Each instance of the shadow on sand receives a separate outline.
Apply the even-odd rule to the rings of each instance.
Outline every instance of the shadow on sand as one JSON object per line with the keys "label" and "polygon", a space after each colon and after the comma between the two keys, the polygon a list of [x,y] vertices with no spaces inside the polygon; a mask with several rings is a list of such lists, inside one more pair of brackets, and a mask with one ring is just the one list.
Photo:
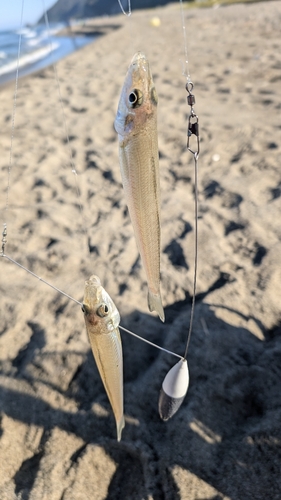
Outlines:
{"label": "shadow on sand", "polygon": [[[280,363],[281,329],[280,325],[270,332],[264,332],[265,341],[260,341],[246,329],[234,327],[217,318],[214,311],[201,301],[197,304],[194,331],[189,352],[190,386],[186,399],[176,416],[165,424],[159,419],[157,408],[158,395],[164,375],[175,362],[169,356],[125,334],[123,338],[124,360],[124,383],[126,426],[120,444],[115,441],[115,426],[113,417],[90,351],[86,355],[78,352],[52,353],[39,354],[44,344],[44,332],[32,324],[33,334],[27,348],[19,354],[12,364],[17,374],[1,373],[0,402],[1,413],[28,426],[33,425],[44,428],[38,452],[24,462],[14,476],[15,491],[24,500],[28,499],[51,433],[56,428],[81,438],[84,444],[71,456],[70,465],[77,468],[88,446],[99,445],[117,466],[109,484],[106,500],[149,500],[172,500],[198,498],[192,489],[184,494],[177,484],[176,470],[180,469],[214,488],[215,494],[203,500],[217,500],[226,496],[232,500],[280,499],[281,491],[280,465],[281,461],[281,400],[280,389],[281,367]],[[183,352],[187,326],[187,300],[174,304],[166,309],[169,326],[164,328],[156,318],[136,312],[122,321],[123,325],[179,353]],[[39,361],[46,357],[59,367],[68,356],[77,366],[66,388],[44,373]],[[75,401],[76,411],[67,410],[62,405],[55,408],[48,401],[44,387],[67,400]],[[97,415],[93,410],[93,403],[98,403],[104,410],[104,415]],[[23,391],[12,389],[14,382],[19,386],[23,383]]]}

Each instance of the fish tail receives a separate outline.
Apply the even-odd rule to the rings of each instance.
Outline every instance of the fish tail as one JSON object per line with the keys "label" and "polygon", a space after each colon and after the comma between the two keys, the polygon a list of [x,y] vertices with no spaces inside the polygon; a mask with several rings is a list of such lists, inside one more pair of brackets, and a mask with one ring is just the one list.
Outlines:
{"label": "fish tail", "polygon": [[159,294],[153,294],[149,289],[148,294],[148,306],[150,311],[156,311],[158,314],[162,322],[166,321],[165,320],[165,316],[162,303],[160,292]]}
{"label": "fish tail", "polygon": [[122,431],[125,426],[125,422],[123,414],[121,420],[117,421],[116,420],[117,434],[117,441],[119,442],[121,439]]}

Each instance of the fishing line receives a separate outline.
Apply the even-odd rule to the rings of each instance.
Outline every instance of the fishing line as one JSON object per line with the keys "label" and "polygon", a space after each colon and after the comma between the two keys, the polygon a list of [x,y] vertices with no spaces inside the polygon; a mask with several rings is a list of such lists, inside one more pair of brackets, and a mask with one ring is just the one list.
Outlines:
{"label": "fishing line", "polygon": [[172,355],[182,360],[183,358],[183,357],[175,353],[160,346],[140,336],[125,328],[120,325],[119,324],[119,328],[133,336],[142,341],[149,344],[150,345],[167,353]]}
{"label": "fishing line", "polygon": [[[68,130],[63,102],[62,97],[60,85],[56,64],[52,65],[55,77],[59,99],[62,111],[63,123],[67,144],[69,151],[69,155],[71,168],[73,175],[77,175],[73,158],[72,150],[71,149]],[[42,0],[43,11],[44,13],[44,17],[50,49],[51,52],[53,52],[53,46],[52,42],[50,29],[48,16],[47,11],[45,7],[45,2],[46,1]],[[79,196],[79,189],[77,193]],[[77,188],[78,190],[78,185]]]}
{"label": "fishing line", "polygon": [[131,18],[132,13],[131,6],[131,0],[127,0],[128,11],[126,13],[126,11],[123,6],[121,0],[118,0],[118,3],[122,12],[126,17],[130,18],[130,21],[128,25],[129,27],[129,37],[130,41],[128,44],[128,48],[132,49],[132,53],[133,51],[135,54],[136,50],[133,50],[134,47],[135,49],[136,43],[136,36],[135,38],[136,33],[134,33],[133,29],[132,20],[131,22],[132,16]]}
{"label": "fishing line", "polygon": [[[67,123],[65,111],[62,96],[60,83],[58,75],[56,63],[52,65],[53,68],[59,99],[60,104],[62,112],[63,123],[67,145],[71,170],[74,176],[75,180],[76,195],[78,202],[81,217],[82,221],[82,227],[85,235],[87,235],[86,228],[84,222],[83,211],[83,207],[81,201],[81,194],[78,181],[78,176],[73,157],[72,149],[70,143]],[[52,42],[49,22],[48,15],[47,11],[45,7],[45,0],[42,0],[43,11],[44,13],[44,17],[47,33],[50,49],[51,53],[53,50],[53,46]]]}
{"label": "fishing line", "polygon": [[121,0],[118,0],[119,5],[123,14],[128,17],[132,16],[131,15],[131,0],[128,0],[128,11],[127,13],[123,7]]}
{"label": "fishing line", "polygon": [[2,253],[4,253],[6,243],[8,219],[9,201],[11,174],[13,159],[13,151],[14,137],[15,123],[17,100],[18,89],[19,71],[19,62],[21,50],[22,32],[23,20],[24,4],[24,0],[22,0],[20,21],[19,40],[18,44],[17,63],[16,70],[15,87],[13,104],[11,124],[11,133],[10,150],[8,172],[7,179],[7,183],[6,202],[4,210],[5,218],[6,220],[3,225],[4,225],[2,243]]}
{"label": "fishing line", "polygon": [[184,56],[184,60],[185,70],[183,66],[183,75],[187,77],[187,82],[191,81],[189,70],[188,58],[187,43],[186,28],[185,23],[183,5],[183,0],[180,0],[180,7],[181,19],[183,35],[183,42]]}
{"label": "fishing line", "polygon": [[[77,304],[81,307],[83,306],[83,303],[79,301],[65,292],[50,283],[15,260],[2,252],[1,256],[5,258],[25,271],[41,282],[45,284],[57,292],[71,300]],[[119,325],[119,328],[134,337],[164,352],[174,356],[180,359],[184,359],[179,355],[156,344],[150,341]]]}
{"label": "fishing line", "polygon": [[71,296],[61,290],[44,279],[40,277],[36,274],[9,256],[4,253],[0,255],[7,259],[11,262],[15,264],[22,269],[33,276],[34,277],[56,291],[65,296],[69,299],[75,302],[82,307],[82,303],[77,300]]}
{"label": "fishing line", "polygon": [[192,331],[194,316],[195,305],[196,291],[197,281],[198,259],[198,155],[194,155],[194,159],[195,165],[194,164],[195,178],[194,197],[195,213],[195,217],[194,224],[195,222],[194,235],[194,266],[193,289],[192,303],[191,307],[189,331],[188,332],[186,344],[184,356],[184,359],[186,359],[190,341]]}
{"label": "fishing line", "polygon": [[[188,94],[187,99],[187,103],[190,107],[190,113],[188,117],[187,140],[187,148],[194,158],[194,265],[193,288],[192,302],[191,307],[189,328],[187,336],[184,358],[186,360],[192,331],[194,317],[197,281],[198,259],[198,161],[200,149],[199,128],[199,119],[194,110],[193,107],[195,103],[195,97],[192,93],[193,89],[193,84],[191,80],[189,69],[186,30],[183,7],[183,1],[180,0],[180,7],[183,35],[183,39],[185,62],[185,69],[183,69],[183,74],[186,78],[187,82],[185,87]],[[193,135],[196,137],[195,148],[191,145],[191,138]]]}

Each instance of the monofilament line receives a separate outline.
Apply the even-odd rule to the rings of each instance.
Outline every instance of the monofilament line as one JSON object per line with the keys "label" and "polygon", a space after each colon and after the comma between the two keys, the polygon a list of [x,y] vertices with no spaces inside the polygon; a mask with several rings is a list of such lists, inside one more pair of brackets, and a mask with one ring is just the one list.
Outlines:
{"label": "monofilament line", "polygon": [[131,16],[131,2],[132,1],[128,0],[128,11],[127,13],[123,7],[121,0],[118,0],[119,5],[122,12],[122,13],[128,17]]}
{"label": "monofilament line", "polygon": [[179,355],[156,344],[140,336],[125,328],[120,325],[119,324],[119,328],[124,331],[135,337],[140,340],[152,346],[176,357],[180,359],[184,359]]}
{"label": "monofilament line", "polygon": [[[65,115],[61,92],[59,80],[56,65],[54,64],[52,65],[53,69],[59,98],[60,105],[61,105],[63,121],[64,127],[67,143],[69,149],[69,153],[71,168],[73,173],[76,174],[76,171],[73,159],[69,138],[68,130]],[[52,42],[51,37],[49,22],[47,11],[45,7],[45,1],[43,0],[42,1],[43,10],[44,14],[44,18],[47,32],[48,40],[51,53],[53,50],[53,46]]]}
{"label": "monofilament line", "polygon": [[[85,227],[83,223],[83,209],[81,201],[81,196],[77,178],[77,173],[73,157],[72,149],[71,148],[66,117],[63,102],[59,79],[56,64],[53,64],[52,67],[53,67],[54,75],[56,83],[60,106],[61,106],[62,116],[64,129],[67,145],[71,170],[75,177],[75,185],[77,198],[80,212],[82,220],[82,227]],[[42,0],[42,4],[43,8],[44,16],[48,39],[51,52],[53,51],[53,47],[49,22],[47,11],[45,7],[45,2],[46,1]],[[86,229],[84,229],[85,235],[86,233]]]}
{"label": "monofilament line", "polygon": [[[186,70],[183,71],[183,75],[187,78],[186,89],[188,93],[187,101],[191,109],[188,121],[188,128],[187,132],[188,136],[187,143],[187,150],[192,153],[194,157],[194,173],[194,215],[195,219],[194,224],[194,265],[193,288],[193,292],[190,316],[190,321],[185,350],[184,359],[186,359],[190,341],[192,331],[194,315],[196,291],[197,279],[198,257],[198,162],[200,145],[199,144],[199,129],[198,118],[193,109],[193,104],[195,104],[195,98],[192,93],[193,87],[190,76],[188,62],[187,41],[183,7],[183,1],[180,0],[180,7],[183,35],[183,39],[185,62],[185,66]],[[195,150],[190,147],[190,138],[193,134],[197,137],[197,144]]]}
{"label": "monofilament line", "polygon": [[[31,275],[57,292],[71,300],[77,304],[81,307],[83,306],[83,303],[79,301],[65,292],[50,283],[33,272],[9,256],[4,253],[1,253],[0,256],[5,258],[25,271]],[[160,346],[150,341],[119,325],[119,328],[127,333],[144,342],[164,352],[174,356],[180,359],[184,359],[179,355]]]}
{"label": "monofilament line", "polygon": [[183,75],[186,76],[188,84],[191,80],[191,79],[189,71],[188,59],[187,42],[186,29],[184,15],[183,4],[183,0],[180,0],[180,5],[181,19],[183,35],[184,53],[184,61],[185,69],[183,69]]}
{"label": "monofilament line", "polygon": [[15,264],[22,269],[37,279],[50,287],[59,293],[65,296],[69,299],[77,303],[78,305],[82,306],[82,303],[53,285],[37,275],[30,270],[24,266],[7,255],[3,253],[1,256],[7,259],[11,262]]}
{"label": "monofilament line", "polygon": [[194,230],[194,268],[193,287],[192,306],[191,304],[190,322],[189,329],[187,338],[185,351],[184,355],[184,359],[186,359],[192,331],[194,315],[195,303],[196,292],[197,280],[198,258],[198,154],[195,152],[194,157],[195,185],[194,190],[195,219],[194,222],[195,225]]}
{"label": "monofilament line", "polygon": [[[22,0],[21,11],[19,38],[18,46],[17,63],[16,70],[15,87],[13,104],[11,124],[11,135],[10,148],[9,163],[7,181],[7,186],[5,210],[6,221],[4,224],[4,228],[7,234],[7,223],[9,204],[10,182],[11,176],[11,172],[13,160],[13,147],[14,139],[15,121],[17,101],[18,86],[19,74],[19,63],[21,50],[22,32],[23,19],[24,5],[24,0]],[[3,243],[4,247],[6,242]]]}

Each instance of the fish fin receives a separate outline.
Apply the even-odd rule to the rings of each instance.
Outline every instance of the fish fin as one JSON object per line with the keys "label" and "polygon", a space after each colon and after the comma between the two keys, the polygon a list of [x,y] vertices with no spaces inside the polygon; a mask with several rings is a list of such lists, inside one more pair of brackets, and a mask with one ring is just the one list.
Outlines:
{"label": "fish fin", "polygon": [[117,432],[117,441],[119,442],[121,439],[122,431],[125,426],[125,423],[124,416],[122,416],[121,420],[117,422],[116,420]]}
{"label": "fish fin", "polygon": [[150,289],[148,292],[148,306],[150,311],[156,311],[158,314],[162,322],[166,321],[165,320],[165,316],[162,304],[162,302],[160,294],[157,295],[150,292]]}

